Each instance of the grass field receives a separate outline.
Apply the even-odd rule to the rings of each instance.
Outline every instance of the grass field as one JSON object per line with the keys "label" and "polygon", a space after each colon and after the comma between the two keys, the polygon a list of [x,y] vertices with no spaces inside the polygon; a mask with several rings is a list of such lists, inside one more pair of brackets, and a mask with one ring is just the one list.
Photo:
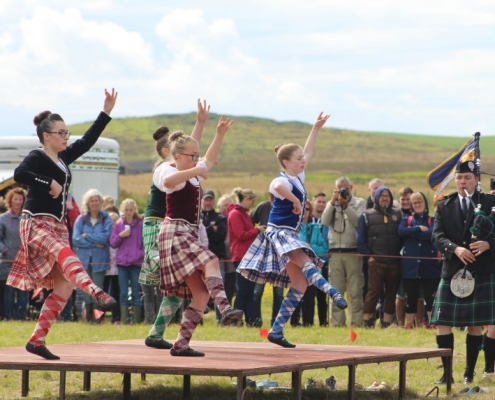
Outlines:
{"label": "grass field", "polygon": [[[435,348],[435,332],[427,329],[406,330],[398,328],[367,330],[356,328],[358,336],[355,342],[350,342],[350,329],[328,327],[294,328],[287,326],[285,332],[288,339],[295,343],[311,343],[359,346],[366,345],[405,347]],[[145,338],[150,327],[145,325],[123,326],[105,325],[91,325],[78,323],[56,323],[48,336],[48,344],[102,341]],[[67,377],[67,400],[80,399],[97,400],[104,399],[120,399],[122,395],[122,378],[121,374],[101,373],[92,373],[91,392],[82,392],[82,373],[68,372]],[[182,398],[182,376],[170,376],[148,375],[146,381],[142,381],[137,373],[132,378],[132,393],[135,399],[157,400],[161,399],[174,400]],[[442,372],[438,367],[441,361],[437,359],[409,361],[407,365],[407,394],[410,399],[423,397],[435,386],[431,383],[439,378]],[[204,325],[197,328],[193,340],[212,340],[256,342],[264,340],[256,328],[238,327],[221,328],[216,325],[214,314],[209,312],[204,319]],[[191,398],[195,400],[235,400],[234,380],[228,378],[192,377]],[[398,383],[399,366],[397,362],[357,366],[356,382],[364,386],[369,386],[375,381],[380,382],[384,381],[391,386]],[[58,399],[58,373],[46,371],[31,371],[29,398]],[[1,322],[0,327],[0,347],[24,346],[36,322]],[[20,399],[21,371],[0,371],[0,399]],[[465,333],[455,330],[454,377],[456,381],[453,387],[453,394],[458,392],[464,387],[461,383],[465,357]],[[337,389],[345,389],[347,384],[347,366],[338,368],[307,371],[303,373],[303,384],[310,376],[320,382],[333,374],[337,381]],[[346,399],[344,391],[331,392],[321,390],[303,390],[303,399]],[[491,399],[495,390],[495,381],[487,382],[481,378],[484,362],[483,352],[481,351],[474,384],[489,387],[493,393],[475,396],[480,399]],[[292,399],[290,393],[253,390],[244,398],[249,399]],[[381,393],[359,391],[357,399],[388,399],[397,398],[397,392],[386,391]],[[258,381],[265,378],[278,381],[280,386],[291,386],[291,375],[286,373],[252,377]],[[263,321],[269,321],[271,314],[271,292],[268,286],[263,299]],[[166,338],[175,339],[179,325],[173,324],[167,329]],[[445,387],[440,387],[440,396],[445,398]]]}

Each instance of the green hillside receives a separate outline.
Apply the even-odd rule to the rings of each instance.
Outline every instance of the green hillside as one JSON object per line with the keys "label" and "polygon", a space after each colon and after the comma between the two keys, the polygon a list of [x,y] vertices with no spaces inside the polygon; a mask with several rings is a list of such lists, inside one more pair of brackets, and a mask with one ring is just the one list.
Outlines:
{"label": "green hillside", "polygon": [[[469,139],[472,132],[467,132],[464,138],[373,132],[364,132],[333,128],[324,128],[320,132],[315,153],[308,172],[316,176],[323,173],[334,175],[344,174],[364,179],[378,175],[413,177],[423,176],[428,171],[451,155]],[[225,140],[216,173],[228,173],[235,172],[256,174],[278,170],[278,165],[273,149],[279,143],[294,142],[303,145],[311,128],[309,124],[298,122],[278,122],[273,120],[251,117],[234,117],[235,121]],[[166,125],[172,130],[181,130],[190,134],[195,122],[195,113],[119,118],[113,120],[104,132],[104,136],[115,139],[120,143],[122,161],[149,160],[154,152],[153,132],[159,125]],[[481,136],[482,171],[495,172],[495,137]],[[211,113],[203,137],[201,152],[205,151],[213,136],[219,116]],[[82,134],[90,123],[71,126],[71,131],[75,134]]]}

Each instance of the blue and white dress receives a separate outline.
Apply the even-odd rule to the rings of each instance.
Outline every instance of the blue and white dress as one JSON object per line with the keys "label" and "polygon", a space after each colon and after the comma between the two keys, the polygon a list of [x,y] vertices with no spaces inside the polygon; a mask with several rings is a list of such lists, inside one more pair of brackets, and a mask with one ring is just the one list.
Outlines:
{"label": "blue and white dress", "polygon": [[307,194],[303,184],[305,176],[304,171],[295,177],[282,172],[270,183],[270,191],[274,196],[274,202],[270,212],[266,231],[259,234],[245,255],[237,269],[238,272],[248,279],[257,283],[270,283],[276,286],[291,287],[290,279],[285,268],[289,261],[288,252],[298,249],[302,249],[316,265],[320,269],[325,262],[316,255],[309,245],[300,239],[300,235],[303,212],[297,215],[293,213],[293,203],[280,195],[274,188],[276,183],[280,182],[290,190],[300,201],[304,210]]}

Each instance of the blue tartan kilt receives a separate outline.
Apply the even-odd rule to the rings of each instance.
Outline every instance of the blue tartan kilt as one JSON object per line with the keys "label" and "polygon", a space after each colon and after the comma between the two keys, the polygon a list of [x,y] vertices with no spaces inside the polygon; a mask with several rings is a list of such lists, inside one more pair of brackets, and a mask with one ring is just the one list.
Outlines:
{"label": "blue tartan kilt", "polygon": [[469,296],[465,298],[460,298],[454,295],[450,288],[450,279],[441,279],[433,304],[432,313],[430,324],[450,326],[472,326],[491,325],[495,324],[495,274],[481,277],[475,277],[475,285],[473,293]]}
{"label": "blue tartan kilt", "polygon": [[273,285],[286,288],[290,286],[290,279],[285,268],[289,261],[288,252],[298,249],[302,249],[320,270],[325,261],[317,257],[315,253],[310,246],[299,238],[299,232],[295,230],[269,227],[264,233],[260,233],[252,244],[239,265],[236,271],[246,278],[257,283],[269,283]]}

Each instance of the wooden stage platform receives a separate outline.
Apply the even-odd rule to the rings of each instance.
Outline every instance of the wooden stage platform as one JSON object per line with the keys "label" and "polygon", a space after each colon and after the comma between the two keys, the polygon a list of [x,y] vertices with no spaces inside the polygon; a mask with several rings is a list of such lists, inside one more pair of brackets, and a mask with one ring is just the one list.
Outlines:
{"label": "wooden stage platform", "polygon": [[[123,398],[128,400],[131,396],[131,373],[180,375],[184,376],[183,397],[188,398],[190,394],[190,377],[193,375],[237,377],[237,399],[242,400],[247,377],[276,373],[291,372],[294,399],[301,399],[302,371],[331,367],[348,366],[348,399],[355,399],[355,380],[356,366],[360,364],[399,362],[399,385],[398,398],[404,398],[406,391],[406,364],[408,360],[424,359],[447,356],[451,362],[451,350],[445,349],[404,348],[363,346],[345,346],[300,344],[294,349],[285,349],[270,343],[191,341],[191,347],[206,353],[205,357],[192,358],[184,357],[172,357],[168,350],[159,350],[146,347],[143,339],[137,340],[111,341],[75,344],[50,345],[48,349],[62,358],[60,360],[48,361],[27,352],[23,347],[7,348],[0,348],[0,370],[22,370],[22,380],[21,397],[27,397],[29,389],[29,370],[60,371],[59,399],[65,399],[66,371],[80,371],[84,372],[83,383],[83,390],[90,390],[92,372],[124,373]],[[451,391],[450,383],[447,387],[447,394]]]}

